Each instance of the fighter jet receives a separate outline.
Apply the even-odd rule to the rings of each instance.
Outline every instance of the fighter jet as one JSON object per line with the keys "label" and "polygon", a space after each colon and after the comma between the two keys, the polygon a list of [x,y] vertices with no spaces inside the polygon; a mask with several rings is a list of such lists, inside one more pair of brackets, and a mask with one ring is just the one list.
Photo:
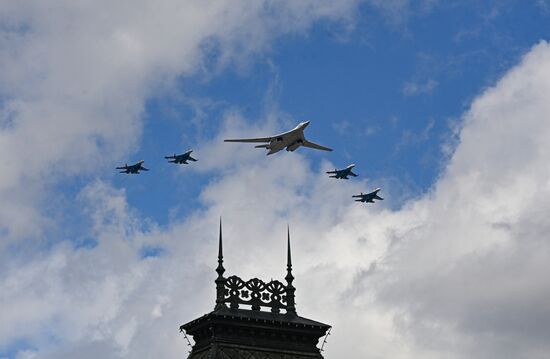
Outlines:
{"label": "fighter jet", "polygon": [[118,169],[123,170],[118,173],[135,174],[139,174],[141,170],[142,171],[148,171],[150,170],[142,166],[143,162],[144,164],[144,160],[140,160],[135,164],[129,166],[126,164],[122,167],[116,167],[116,169]]}
{"label": "fighter jet", "polygon": [[225,139],[224,142],[236,142],[259,143],[266,143],[254,147],[256,148],[264,148],[268,151],[267,154],[268,155],[278,152],[284,148],[288,151],[294,152],[298,147],[302,146],[325,151],[332,151],[332,149],[316,144],[305,139],[303,131],[309,125],[310,121],[306,121],[299,124],[292,130],[276,135],[269,137],[237,139]]}
{"label": "fighter jet", "polygon": [[328,177],[339,179],[349,179],[348,176],[352,176],[356,178],[357,174],[353,173],[352,170],[355,166],[355,164],[351,164],[345,168],[340,170],[336,169],[333,171],[328,171],[325,173],[330,174],[334,174]]}
{"label": "fighter jet", "polygon": [[365,194],[361,193],[360,195],[354,195],[351,197],[356,198],[360,198],[355,200],[357,202],[363,202],[374,203],[374,199],[381,200],[383,200],[383,198],[379,197],[378,192],[382,189],[378,188],[373,191],[369,193]]}
{"label": "fighter jet", "polygon": [[188,151],[182,154],[178,155],[174,154],[173,156],[165,156],[165,159],[168,159],[170,163],[183,164],[188,164],[187,160],[188,161],[197,161],[195,158],[191,157],[192,150],[188,150]]}

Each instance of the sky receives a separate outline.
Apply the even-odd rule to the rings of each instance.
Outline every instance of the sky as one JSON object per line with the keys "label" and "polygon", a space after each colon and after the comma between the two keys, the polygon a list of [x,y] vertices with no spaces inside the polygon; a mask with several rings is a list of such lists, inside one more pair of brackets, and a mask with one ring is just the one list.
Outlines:
{"label": "sky", "polygon": [[[222,216],[226,275],[284,279],[286,259],[286,229],[290,225],[298,315],[333,325],[324,353],[326,358],[538,359],[550,357],[550,223],[546,217],[550,210],[550,4],[547,0],[453,1],[429,0],[232,0],[14,1],[0,1],[0,359],[127,358],[182,358],[189,349],[178,327],[214,309],[218,221]],[[334,149],[331,153],[302,148],[269,156],[248,144],[224,144],[224,138],[266,136],[283,132],[309,119],[306,138]],[[348,181],[329,179],[325,172],[354,163],[359,176]],[[191,148],[198,162],[180,166],[167,163],[163,156],[183,152]],[[120,175],[115,167],[143,159],[150,170],[139,175]],[[380,187],[383,200],[373,204],[355,203],[350,196]]]}

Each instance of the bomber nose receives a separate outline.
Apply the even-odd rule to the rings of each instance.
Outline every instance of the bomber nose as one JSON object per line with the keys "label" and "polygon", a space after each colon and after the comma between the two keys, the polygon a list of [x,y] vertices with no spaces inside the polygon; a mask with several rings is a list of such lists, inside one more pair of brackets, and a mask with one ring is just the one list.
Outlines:
{"label": "bomber nose", "polygon": [[310,122],[311,121],[305,121],[301,123],[302,127],[304,128],[308,126]]}

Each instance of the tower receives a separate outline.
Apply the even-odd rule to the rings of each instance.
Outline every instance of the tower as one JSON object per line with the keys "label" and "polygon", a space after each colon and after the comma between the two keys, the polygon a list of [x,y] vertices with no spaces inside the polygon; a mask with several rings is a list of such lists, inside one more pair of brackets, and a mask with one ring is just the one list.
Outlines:
{"label": "tower", "polygon": [[[216,281],[216,303],[213,311],[185,324],[180,326],[180,330],[192,336],[195,342],[188,359],[323,359],[317,344],[320,338],[325,335],[330,326],[313,320],[298,316],[295,305],[295,289],[293,285],[290,234],[288,229],[287,248],[287,272],[284,284],[276,279],[268,282],[255,278],[246,281],[235,275],[224,277],[222,231],[220,220],[217,276]],[[242,305],[250,306],[250,309],[241,308]]]}

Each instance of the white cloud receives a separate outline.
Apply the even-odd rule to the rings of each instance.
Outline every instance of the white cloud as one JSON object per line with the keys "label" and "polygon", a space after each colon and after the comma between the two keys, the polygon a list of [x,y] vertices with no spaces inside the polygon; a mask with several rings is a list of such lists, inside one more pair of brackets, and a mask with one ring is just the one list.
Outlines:
{"label": "white cloud", "polygon": [[379,302],[402,308],[405,313],[403,326],[419,340],[443,353],[451,348],[466,357],[495,357],[534,358],[547,356],[550,350],[546,340],[549,310],[546,303],[550,297],[550,288],[543,279],[548,267],[550,247],[545,239],[549,225],[543,214],[549,211],[548,193],[550,180],[549,153],[546,142],[550,135],[550,127],[546,115],[550,107],[544,97],[550,88],[550,46],[543,42],[532,50],[517,67],[508,73],[497,85],[478,97],[465,117],[459,145],[446,170],[431,195],[401,212],[399,216],[410,216],[414,213],[423,214],[421,224],[401,239],[386,258],[389,268],[380,277]]}
{"label": "white cloud", "polygon": [[[395,211],[387,209],[392,197],[372,207],[351,202],[350,193],[363,190],[371,180],[336,183],[310,169],[309,162],[299,152],[268,157],[251,149],[214,142],[209,168],[223,169],[222,175],[202,191],[203,209],[165,229],[143,224],[126,202],[125,193],[97,180],[80,192],[80,205],[92,222],[91,233],[97,240],[96,247],[76,249],[64,242],[53,244],[47,251],[30,251],[24,256],[11,257],[5,249],[0,267],[0,347],[23,338],[35,348],[19,352],[19,358],[66,358],[176,358],[186,354],[186,343],[177,332],[178,325],[213,308],[217,218],[224,215],[227,274],[281,278],[284,274],[286,223],[291,224],[299,314],[334,325],[325,356],[353,358],[545,358],[549,356],[550,288],[546,276],[550,268],[550,246],[547,240],[550,190],[549,111],[550,45],[543,42],[491,89],[479,96],[464,116],[459,145],[432,192]],[[0,194],[3,205],[0,226],[9,229],[11,237],[39,233],[44,224],[39,223],[27,232],[28,220],[45,217],[35,205],[43,187],[36,181],[51,183],[66,173],[77,173],[81,159],[94,160],[101,166],[112,164],[101,155],[108,152],[118,159],[138,142],[141,127],[139,118],[144,98],[177,75],[195,71],[201,62],[205,41],[216,41],[225,61],[233,61],[238,51],[255,52],[266,48],[271,31],[279,27],[298,32],[318,17],[348,17],[350,3],[336,9],[333,2],[293,2],[285,5],[269,2],[185,2],[164,2],[147,9],[145,2],[118,5],[108,10],[99,2],[69,6],[61,1],[56,5],[21,1],[3,6],[1,18],[11,32],[2,38],[1,66],[10,69],[0,85],[5,101],[0,138]],[[146,244],[166,248],[161,256],[143,260],[138,253]],[[232,113],[231,127],[247,123]],[[235,156],[235,164],[227,164],[225,151]],[[120,131],[135,135],[119,142]],[[253,131],[271,130],[274,121]],[[382,187],[387,195],[399,189]],[[229,126],[218,137],[231,135]]]}

